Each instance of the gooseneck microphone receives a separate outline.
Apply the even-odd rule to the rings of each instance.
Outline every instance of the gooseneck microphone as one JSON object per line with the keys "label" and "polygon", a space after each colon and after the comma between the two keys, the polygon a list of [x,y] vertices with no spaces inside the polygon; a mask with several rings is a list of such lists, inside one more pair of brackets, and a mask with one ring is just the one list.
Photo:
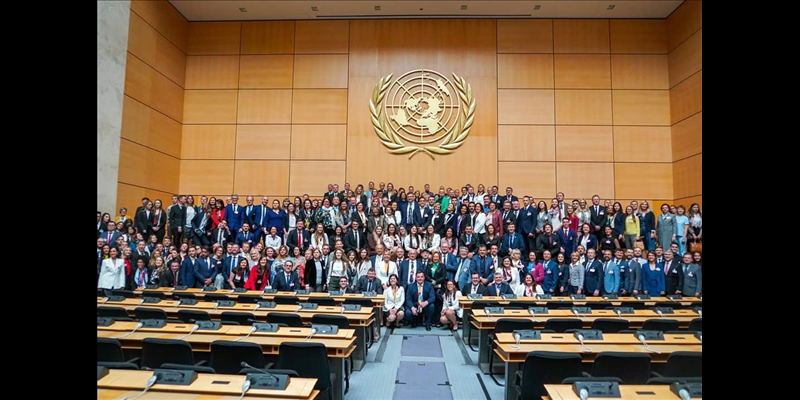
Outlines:
{"label": "gooseneck microphone", "polygon": [[200,326],[197,324],[196,324],[191,328],[190,332],[185,335],[184,335],[177,339],[178,340],[182,340],[189,336],[193,333],[198,330]]}
{"label": "gooseneck microphone", "polygon": [[241,341],[247,338],[258,329],[255,327],[256,326],[252,327],[246,336],[237,338],[232,341],[236,342]]}
{"label": "gooseneck microphone", "polygon": [[661,352],[657,350],[651,348],[647,343],[644,335],[639,333],[638,338],[640,341],[644,346],[646,350],[651,351],[657,354],[661,354]]}
{"label": "gooseneck microphone", "polygon": [[249,389],[251,385],[250,379],[248,379],[246,378],[243,383],[242,386],[242,392],[239,398],[239,400],[241,400],[247,392]]}
{"label": "gooseneck microphone", "polygon": [[112,337],[117,339],[119,338],[123,338],[126,337],[135,332],[142,327],[143,327],[143,323],[139,322],[137,324],[132,331],[118,336]]}
{"label": "gooseneck microphone", "polygon": [[[137,399],[145,394],[156,382],[157,378],[156,374],[153,374],[148,380],[146,385],[143,391],[137,395],[131,398],[130,400],[134,400]],[[121,400],[125,400],[128,398],[126,397]]]}

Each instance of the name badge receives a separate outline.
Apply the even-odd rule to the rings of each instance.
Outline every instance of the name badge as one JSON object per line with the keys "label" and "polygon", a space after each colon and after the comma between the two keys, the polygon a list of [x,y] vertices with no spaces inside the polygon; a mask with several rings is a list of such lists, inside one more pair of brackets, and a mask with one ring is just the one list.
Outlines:
{"label": "name badge", "polygon": [[594,269],[590,269],[589,272],[595,273],[593,272],[597,271],[593,268]]}
{"label": "name badge", "polygon": [[694,276],[691,272],[690,274],[689,272],[688,277],[693,277]]}

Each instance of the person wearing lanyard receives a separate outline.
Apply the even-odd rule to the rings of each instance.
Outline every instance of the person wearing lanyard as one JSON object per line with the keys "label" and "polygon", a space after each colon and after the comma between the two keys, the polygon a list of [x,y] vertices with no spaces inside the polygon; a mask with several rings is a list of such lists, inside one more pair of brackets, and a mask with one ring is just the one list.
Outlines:
{"label": "person wearing lanyard", "polygon": [[462,292],[457,290],[456,283],[452,280],[448,280],[446,283],[446,290],[443,296],[443,307],[441,312],[440,321],[441,324],[450,324],[451,330],[456,331],[458,330],[458,319],[462,319],[463,313],[459,304],[458,299],[462,294]]}
{"label": "person wearing lanyard", "polygon": [[383,307],[384,312],[386,315],[386,327],[400,327],[405,315],[404,309],[405,299],[405,292],[404,287],[398,284],[398,276],[393,274],[389,278],[389,284],[384,292],[385,301]]}
{"label": "person wearing lanyard", "polygon": [[519,286],[515,292],[518,297],[534,297],[538,294],[544,294],[542,287],[535,282],[530,274],[525,276],[524,284]]}
{"label": "person wearing lanyard", "polygon": [[429,281],[427,283],[424,272],[418,272],[416,276],[416,283],[409,286],[408,296],[406,298],[406,308],[405,317],[407,321],[412,323],[412,327],[416,327],[418,319],[423,317],[427,332],[431,330],[431,321],[433,313],[434,303],[435,297],[433,287]]}
{"label": "person wearing lanyard", "polygon": [[134,285],[132,285],[131,290],[136,288],[141,289],[145,287],[149,282],[150,274],[146,267],[145,259],[139,257],[136,262],[137,270],[132,274],[133,280]]}

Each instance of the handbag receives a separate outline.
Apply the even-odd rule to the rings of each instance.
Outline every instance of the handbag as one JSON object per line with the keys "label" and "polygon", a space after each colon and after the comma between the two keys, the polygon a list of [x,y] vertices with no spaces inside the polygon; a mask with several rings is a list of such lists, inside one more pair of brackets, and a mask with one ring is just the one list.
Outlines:
{"label": "handbag", "polygon": [[697,239],[692,240],[688,245],[688,251],[694,253],[694,252],[698,252],[702,253],[702,242],[698,242]]}
{"label": "handbag", "polygon": [[642,239],[640,238],[635,240],[633,246],[634,248],[638,248],[642,250],[645,250],[645,246]]}

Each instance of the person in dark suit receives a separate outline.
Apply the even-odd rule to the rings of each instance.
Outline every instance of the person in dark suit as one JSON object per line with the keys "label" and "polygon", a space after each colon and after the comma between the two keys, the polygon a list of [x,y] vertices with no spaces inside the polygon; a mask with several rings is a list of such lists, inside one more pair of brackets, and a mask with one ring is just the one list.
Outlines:
{"label": "person in dark suit", "polygon": [[480,240],[477,234],[473,233],[473,227],[468,225],[466,229],[464,234],[460,235],[459,240],[459,249],[463,248],[467,249],[468,253],[475,253]]}
{"label": "person in dark suit", "polygon": [[310,244],[310,233],[304,229],[304,220],[298,219],[295,224],[296,228],[288,233],[287,238],[287,245],[289,248],[290,252],[293,252],[295,247],[301,247],[301,252],[305,252],[308,248]]}
{"label": "person in dark suit", "polygon": [[352,250],[358,253],[361,248],[367,248],[367,237],[361,229],[359,220],[354,218],[351,222],[351,226],[345,234],[343,240],[343,244],[345,252],[346,253]]}
{"label": "person in dark suit", "polygon": [[416,272],[422,272],[428,274],[427,268],[423,264],[417,256],[417,249],[409,249],[408,254],[408,259],[402,261],[398,267],[399,269],[399,274],[398,279],[400,284],[406,293],[409,285],[413,285],[416,278]]}
{"label": "person in dark suit", "polygon": [[457,237],[465,233],[466,233],[466,227],[471,225],[471,220],[467,204],[461,204],[458,209],[457,216],[451,219],[451,226]]}
{"label": "person in dark suit", "polygon": [[273,287],[279,291],[294,291],[299,289],[303,289],[299,281],[299,276],[297,271],[292,271],[294,264],[291,260],[285,260],[283,267],[283,272],[276,273],[273,282]]}
{"label": "person in dark suit", "polygon": [[413,193],[409,193],[407,197],[407,202],[404,207],[400,210],[402,217],[402,225],[405,226],[407,231],[410,231],[410,226],[423,226],[424,223],[420,207],[415,200],[415,196]]}
{"label": "person in dark suit", "polygon": [[684,283],[684,278],[683,267],[680,262],[674,259],[674,255],[671,250],[664,251],[664,260],[665,282],[666,294],[682,294]]}
{"label": "person in dark suit", "polygon": [[194,266],[195,286],[201,288],[205,286],[213,286],[217,276],[220,271],[217,269],[215,260],[210,256],[210,252],[208,247],[202,247],[200,256]]}
{"label": "person in dark suit", "polygon": [[202,246],[210,246],[212,240],[211,238],[212,232],[211,228],[213,221],[211,217],[211,211],[210,209],[204,212],[198,212],[192,222],[193,230],[193,238]]}
{"label": "person in dark suit", "polygon": [[697,297],[702,295],[702,270],[693,260],[693,255],[690,253],[685,253],[683,257],[682,269],[684,277],[684,283],[682,293],[686,296],[693,296]]}
{"label": "person in dark suit", "polygon": [[[237,234],[236,237],[235,242],[241,246],[243,242],[244,243],[248,243],[254,244],[256,239],[255,235],[249,231],[249,224],[245,222],[242,225],[242,231]],[[232,231],[234,229],[231,227]]]}
{"label": "person in dark suit", "polygon": [[588,249],[586,253],[587,260],[584,264],[584,280],[585,294],[588,296],[600,296],[601,283],[603,282],[602,265],[600,262],[595,259],[596,255],[596,249]]}
{"label": "person in dark suit", "polygon": [[107,244],[111,247],[118,247],[117,243],[117,239],[121,236],[121,233],[117,231],[116,223],[112,221],[109,221],[106,226],[107,226],[107,230],[101,233],[100,237],[104,239],[106,244]]}
{"label": "person in dark suit", "polygon": [[478,248],[477,252],[471,260],[471,263],[474,264],[474,271],[478,272],[481,278],[489,276],[491,271],[492,263],[493,259],[487,256],[487,249],[486,245],[481,244]]}
{"label": "person in dark suit", "polygon": [[181,273],[183,280],[183,284],[188,287],[195,287],[195,277],[194,273],[195,265],[199,262],[196,257],[195,248],[193,245],[188,248],[188,257],[185,258],[181,266]]}
{"label": "person in dark suit", "polygon": [[378,294],[383,294],[383,288],[380,279],[375,277],[376,273],[375,268],[370,268],[365,276],[361,276],[358,280],[355,286],[355,292],[358,293],[366,292],[370,291],[374,291]]}
{"label": "person in dark suit", "polygon": [[162,208],[162,204],[161,200],[157,199],[154,204],[154,208],[150,215],[151,217],[147,222],[147,229],[150,234],[155,234],[160,244],[162,242],[165,234],[164,230],[168,220],[166,212]]}
{"label": "person in dark suit", "polygon": [[237,232],[241,229],[244,222],[244,216],[245,212],[243,207],[238,205],[238,195],[234,194],[231,197],[231,204],[227,205],[225,209],[225,218],[228,224],[228,226],[232,232]]}
{"label": "person in dark suit", "polygon": [[517,223],[519,228],[519,232],[523,237],[525,241],[527,250],[530,251],[535,249],[536,230],[535,232],[538,212],[533,205],[533,198],[524,195],[523,199],[524,207],[519,211]]}
{"label": "person in dark suit", "polygon": [[416,322],[419,317],[424,317],[424,323],[427,331],[431,331],[431,323],[434,310],[435,292],[433,287],[430,282],[426,281],[425,273],[419,271],[416,276],[416,284],[409,285],[406,297],[406,301],[405,320],[412,323],[412,327],[416,327]]}
{"label": "person in dark suit", "polygon": [[180,263],[176,260],[172,260],[170,264],[170,268],[159,278],[159,283],[160,287],[173,287],[183,285],[183,277],[180,272]]}
{"label": "person in dark suit", "polygon": [[137,212],[134,219],[134,225],[139,233],[142,233],[145,237],[149,236],[150,232],[148,228],[148,224],[152,218],[153,212],[153,203],[148,200],[144,208]]}
{"label": "person in dark suit", "polygon": [[472,272],[471,277],[471,282],[467,284],[462,287],[461,292],[464,296],[471,294],[487,295],[488,291],[487,287],[482,284],[480,279],[481,275],[477,272]]}
{"label": "person in dark suit", "polygon": [[501,296],[505,294],[513,294],[513,292],[509,286],[509,285],[504,282],[503,272],[495,272],[494,277],[494,282],[487,286],[487,296]]}
{"label": "person in dark suit", "polygon": [[592,197],[592,203],[593,203],[590,207],[590,219],[593,229],[593,233],[597,236],[601,235],[601,230],[605,224],[607,217],[607,211],[603,205],[600,205],[600,198],[597,194]]}
{"label": "person in dark suit", "polygon": [[562,218],[562,228],[558,230],[557,234],[559,238],[561,245],[561,251],[564,255],[566,259],[570,259],[571,253],[575,251],[577,243],[577,239],[576,232],[570,229],[569,228],[569,218],[564,217],[566,218]]}
{"label": "person in dark suit", "polygon": [[544,253],[544,250],[549,250],[551,254],[552,258],[556,258],[561,248],[561,241],[558,235],[553,232],[553,226],[549,223],[545,223],[543,232],[537,239],[537,248],[540,253]]}
{"label": "person in dark suit", "polygon": [[513,195],[513,190],[511,187],[507,187],[506,190],[506,196],[505,196],[501,198],[504,202],[507,201],[510,203],[515,202],[513,201],[518,201],[518,197]]}
{"label": "person in dark suit", "polygon": [[186,195],[182,195],[178,197],[178,203],[173,205],[168,211],[168,222],[172,243],[179,247],[182,242],[181,240],[186,232],[183,231],[186,221]]}
{"label": "person in dark suit", "polygon": [[515,216],[514,212],[511,209],[511,202],[505,201],[503,204],[503,209],[501,213],[503,234],[508,231],[508,225],[516,223]]}
{"label": "person in dark suit", "polygon": [[229,229],[225,220],[221,220],[219,224],[216,229],[213,230],[211,236],[212,244],[217,243],[222,246],[226,247],[228,243],[233,243],[233,238],[232,238],[230,229]]}
{"label": "person in dark suit", "polygon": [[518,249],[521,253],[525,253],[525,242],[520,234],[515,232],[516,227],[513,222],[506,227],[507,231],[505,235],[503,235],[502,240],[502,244],[499,250],[499,254],[502,256],[506,256],[509,255],[512,249]]}
{"label": "person in dark suit", "polygon": [[583,223],[580,228],[580,234],[576,241],[576,250],[578,246],[583,246],[587,250],[590,248],[597,250],[598,246],[598,240],[597,236],[593,233],[593,229],[591,225],[587,223]]}
{"label": "person in dark suit", "polygon": [[150,254],[146,251],[145,246],[145,242],[141,241],[136,244],[136,249],[132,251],[131,258],[133,265],[140,259],[144,259],[145,265],[149,265],[150,259]]}

